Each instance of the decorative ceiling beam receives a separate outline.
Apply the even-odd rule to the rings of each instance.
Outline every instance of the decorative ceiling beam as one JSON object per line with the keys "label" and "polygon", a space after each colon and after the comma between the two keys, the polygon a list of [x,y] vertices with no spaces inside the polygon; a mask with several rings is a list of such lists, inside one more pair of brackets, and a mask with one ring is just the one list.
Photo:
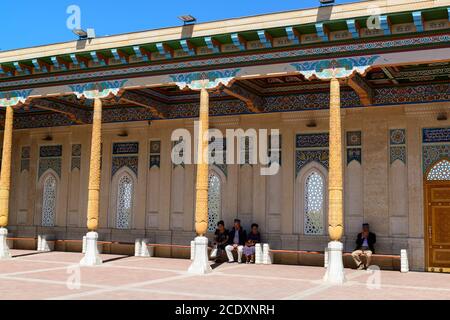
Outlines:
{"label": "decorative ceiling beam", "polygon": [[149,61],[151,58],[151,53],[146,50],[145,48],[138,46],[133,46],[133,51],[135,52],[135,56],[134,56],[137,61]]}
{"label": "decorative ceiling beam", "polygon": [[356,39],[360,37],[359,33],[359,29],[356,22],[355,23],[355,19],[348,19],[350,20],[346,20],[346,23],[349,31],[352,35],[353,38]]}
{"label": "decorative ceiling beam", "polygon": [[219,53],[220,51],[221,44],[216,40],[215,40],[211,37],[205,37],[204,40],[208,48],[214,53]]}
{"label": "decorative ceiling beam", "polygon": [[264,111],[264,100],[259,96],[253,93],[241,86],[235,82],[231,87],[224,86],[222,89],[225,93],[238,99],[246,103],[247,106],[250,111],[256,113],[260,113]]}
{"label": "decorative ceiling beam", "polygon": [[273,44],[272,43],[273,40],[272,37],[267,31],[263,30],[258,30],[257,33],[261,43],[267,48],[272,48]]}
{"label": "decorative ceiling beam", "polygon": [[180,40],[180,44],[184,52],[185,52],[190,56],[194,56],[196,55],[196,51],[194,45],[193,47],[192,43],[187,40],[183,39],[185,40]]}
{"label": "decorative ceiling beam", "polygon": [[416,11],[412,13],[414,23],[416,27],[416,31],[419,32],[423,32],[424,30],[423,22],[422,13],[421,11]]}
{"label": "decorative ceiling beam", "polygon": [[381,69],[385,74],[394,84],[398,84],[398,82],[392,74],[392,72],[387,68],[389,67],[381,67]]}
{"label": "decorative ceiling beam", "polygon": [[106,65],[106,58],[102,55],[101,54],[96,52],[97,51],[91,51],[90,54],[94,62],[95,63],[104,66]]}
{"label": "decorative ceiling beam", "polygon": [[16,69],[17,73],[21,74],[30,75],[31,73],[31,68],[27,66],[20,62],[13,62],[14,68]]}
{"label": "decorative ceiling beam", "polygon": [[113,49],[111,49],[111,53],[113,56],[115,61],[120,63],[124,64],[128,63],[128,55],[127,55],[123,52],[122,51],[115,48]]}
{"label": "decorative ceiling beam", "polygon": [[368,106],[372,105],[373,101],[373,90],[368,83],[360,74],[356,73],[353,76],[348,79],[347,83],[358,95],[363,106]]}
{"label": "decorative ceiling beam", "polygon": [[236,33],[232,33],[234,34],[231,34],[231,39],[233,43],[239,50],[244,51],[246,50],[246,40],[240,35]]}
{"label": "decorative ceiling beam", "polygon": [[120,95],[120,100],[140,106],[149,109],[152,113],[154,117],[161,119],[165,119],[167,116],[163,110],[168,108],[168,105],[153,98],[146,94],[139,94],[135,92],[125,90],[121,96]]}
{"label": "decorative ceiling beam", "polygon": [[172,59],[170,58],[174,57],[173,49],[171,47],[164,43],[157,43],[156,46],[158,50],[159,53],[167,59]]}
{"label": "decorative ceiling beam", "polygon": [[0,65],[0,75],[6,76],[8,77],[12,77],[14,74],[14,70],[5,66]]}
{"label": "decorative ceiling beam", "polygon": [[66,71],[68,68],[69,67],[67,62],[63,61],[61,58],[57,57],[51,57],[51,59],[53,66],[55,70],[59,70]]}
{"label": "decorative ceiling beam", "polygon": [[390,23],[389,18],[385,15],[381,15],[379,19],[380,19],[380,25],[382,30],[383,28],[384,34],[385,35],[390,35],[391,33]]}
{"label": "decorative ceiling beam", "polygon": [[290,27],[286,27],[285,30],[289,41],[290,41],[294,44],[300,44],[300,35],[297,30],[295,30],[292,26]]}
{"label": "decorative ceiling beam", "polygon": [[46,63],[41,60],[35,59],[33,59],[32,62],[34,66],[36,72],[41,72],[46,73],[50,71],[50,66]]}
{"label": "decorative ceiling beam", "polygon": [[322,24],[324,23],[316,23],[315,25],[318,36],[324,41],[329,41],[328,33],[327,32],[326,27]]}
{"label": "decorative ceiling beam", "polygon": [[75,54],[70,54],[70,57],[74,66],[76,66],[80,68],[86,68],[88,66],[87,59],[84,59],[79,57]]}
{"label": "decorative ceiling beam", "polygon": [[50,111],[62,114],[66,116],[75,123],[80,124],[88,124],[87,117],[87,112],[77,108],[69,106],[65,104],[58,102],[52,101],[45,99],[33,99],[29,104],[24,107],[28,109],[34,108],[43,110]]}

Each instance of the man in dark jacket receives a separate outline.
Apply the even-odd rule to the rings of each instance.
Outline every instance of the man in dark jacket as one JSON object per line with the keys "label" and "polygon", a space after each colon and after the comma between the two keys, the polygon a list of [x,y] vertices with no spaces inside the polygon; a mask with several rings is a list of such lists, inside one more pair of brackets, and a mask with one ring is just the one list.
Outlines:
{"label": "man in dark jacket", "polygon": [[242,229],[239,219],[234,219],[234,226],[229,233],[228,244],[225,249],[230,264],[234,262],[233,251],[237,249],[238,255],[238,263],[242,263],[242,255],[244,246],[247,238],[246,231]]}
{"label": "man in dark jacket", "polygon": [[[375,251],[374,245],[376,242],[376,235],[369,231],[369,224],[365,223],[363,226],[363,231],[358,234],[356,242],[356,250],[351,254],[357,266],[357,269],[360,270],[367,269],[370,265],[371,258]],[[364,255],[366,262],[364,265],[361,259]]]}

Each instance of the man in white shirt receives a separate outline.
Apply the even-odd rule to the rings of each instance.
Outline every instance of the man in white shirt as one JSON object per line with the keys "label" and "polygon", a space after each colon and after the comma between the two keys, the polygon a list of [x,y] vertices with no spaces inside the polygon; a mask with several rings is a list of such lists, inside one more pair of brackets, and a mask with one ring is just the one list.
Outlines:
{"label": "man in white shirt", "polygon": [[234,220],[234,225],[233,229],[229,232],[229,244],[225,248],[229,262],[230,263],[234,263],[233,251],[237,250],[238,256],[238,263],[242,263],[242,257],[244,245],[246,241],[246,231],[242,229],[239,218]]}

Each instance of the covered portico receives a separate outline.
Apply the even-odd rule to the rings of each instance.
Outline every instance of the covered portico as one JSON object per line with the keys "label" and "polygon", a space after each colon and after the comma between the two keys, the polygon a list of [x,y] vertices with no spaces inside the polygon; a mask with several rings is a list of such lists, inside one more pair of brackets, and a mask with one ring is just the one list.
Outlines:
{"label": "covered portico", "polygon": [[[237,21],[235,29],[228,34],[218,33],[219,22],[165,30],[176,35],[169,39],[159,31],[136,34],[128,40],[101,38],[73,49],[74,43],[1,54],[0,103],[5,111],[0,189],[1,255],[7,259],[6,226],[16,237],[50,233],[59,238],[81,238],[88,228],[85,265],[99,264],[95,239],[132,241],[136,238],[152,237],[156,243],[185,243],[194,237],[208,235],[209,222],[239,216],[245,223],[258,222],[272,247],[290,249],[323,249],[329,239],[350,248],[361,223],[369,221],[381,236],[382,251],[391,252],[404,247],[411,251],[413,268],[422,269],[433,265],[425,261],[423,187],[423,174],[448,156],[449,64],[448,7],[435,7],[426,1],[419,1],[414,12],[401,5],[383,8],[380,29],[372,34],[362,22],[367,20],[363,7],[349,13],[335,12],[325,21],[279,26],[279,15],[291,22],[300,14],[317,18],[318,12],[305,10],[255,18],[265,29],[247,30],[247,18]],[[261,165],[176,165],[171,164],[172,132],[179,127],[193,131],[193,122],[200,115],[200,134],[211,126],[223,131],[229,128],[273,128],[281,131],[281,169],[277,175],[265,177],[258,174]],[[311,173],[319,174],[323,191],[320,204],[321,222],[312,225],[307,218],[307,181]],[[220,203],[213,220],[208,214],[208,179],[212,169],[221,180]],[[427,129],[441,130],[437,138],[424,141],[418,138]],[[209,141],[199,141],[198,152],[207,147]],[[155,36],[161,40],[149,42],[143,41]],[[421,152],[434,146],[433,153]],[[342,252],[342,245],[331,246]],[[120,40],[121,46],[111,47]]]}

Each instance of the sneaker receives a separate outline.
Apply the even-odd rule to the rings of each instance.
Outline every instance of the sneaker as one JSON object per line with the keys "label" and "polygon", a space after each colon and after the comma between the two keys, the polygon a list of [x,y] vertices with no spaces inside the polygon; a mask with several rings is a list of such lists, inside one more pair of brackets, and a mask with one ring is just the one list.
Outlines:
{"label": "sneaker", "polygon": [[229,264],[235,263],[235,261],[228,261]]}
{"label": "sneaker", "polygon": [[358,266],[357,269],[358,270],[364,270],[365,268],[366,267],[362,264]]}

